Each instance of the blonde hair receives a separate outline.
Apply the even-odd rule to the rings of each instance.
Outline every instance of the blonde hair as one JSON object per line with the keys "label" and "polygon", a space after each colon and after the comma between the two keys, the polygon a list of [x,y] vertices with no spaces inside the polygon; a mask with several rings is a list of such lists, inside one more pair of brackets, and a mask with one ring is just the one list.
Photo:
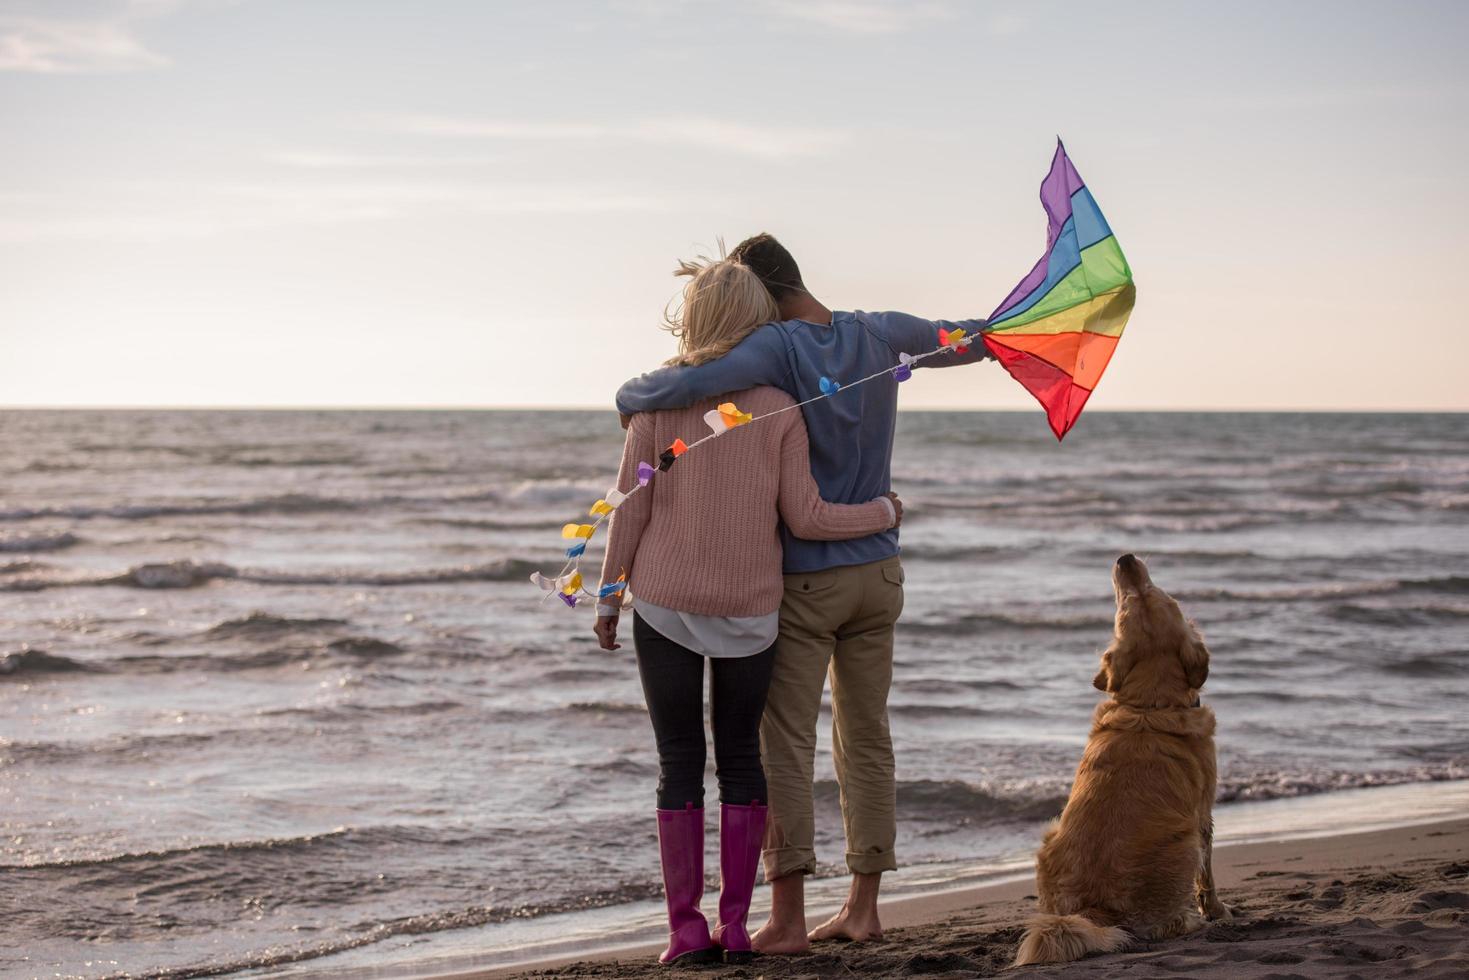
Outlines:
{"label": "blonde hair", "polygon": [[717,359],[727,353],[761,325],[778,319],[778,305],[753,271],[737,260],[725,258],[712,260],[702,256],[692,261],[681,261],[673,275],[690,279],[683,289],[680,306],[671,315],[666,312],[664,325],[679,341],[679,354],[667,361],[668,365],[696,365]]}

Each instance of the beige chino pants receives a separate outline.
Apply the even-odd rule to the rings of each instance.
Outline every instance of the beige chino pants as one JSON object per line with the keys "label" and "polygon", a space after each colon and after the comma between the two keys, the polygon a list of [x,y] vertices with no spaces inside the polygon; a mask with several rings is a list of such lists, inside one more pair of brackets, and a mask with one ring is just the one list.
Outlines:
{"label": "beige chino pants", "polygon": [[829,673],[832,693],[833,755],[845,828],[847,867],[856,874],[896,870],[895,766],[887,713],[887,700],[892,678],[894,626],[903,608],[903,568],[896,556],[869,564],[787,575],[780,615],[780,631],[770,689],[761,728],[762,757],[767,779],[770,811],[763,853],[766,879],[815,872],[813,784],[819,713],[824,685]]}

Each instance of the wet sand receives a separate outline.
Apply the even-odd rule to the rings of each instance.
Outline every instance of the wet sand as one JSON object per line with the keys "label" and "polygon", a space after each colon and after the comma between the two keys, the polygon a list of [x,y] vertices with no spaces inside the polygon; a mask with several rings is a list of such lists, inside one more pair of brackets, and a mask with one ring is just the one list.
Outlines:
{"label": "wet sand", "polygon": [[[1216,850],[1215,865],[1222,898],[1235,912],[1233,922],[1212,924],[1192,936],[1062,965],[1029,967],[1009,972],[1024,977],[1136,978],[1179,975],[1215,978],[1469,977],[1469,819],[1303,840],[1235,845]],[[635,978],[655,975],[673,978],[817,978],[863,976],[983,977],[1008,971],[1024,921],[1035,909],[1032,879],[893,901],[882,906],[886,935],[882,941],[863,944],[824,942],[802,956],[760,958],[746,967],[707,966],[670,970],[656,966],[657,945],[617,949],[500,970],[458,974],[457,978]]]}

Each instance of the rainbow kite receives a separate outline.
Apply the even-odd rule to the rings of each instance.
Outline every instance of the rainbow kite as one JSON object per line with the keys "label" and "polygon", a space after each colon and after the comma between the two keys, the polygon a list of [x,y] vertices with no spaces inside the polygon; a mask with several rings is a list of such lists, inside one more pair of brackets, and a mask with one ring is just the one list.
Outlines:
{"label": "rainbow kite", "polygon": [[[1074,425],[1116,347],[1136,298],[1131,272],[1113,234],[1059,142],[1050,172],[1041,185],[1041,200],[1049,216],[1047,252],[993,314],[978,336],[1011,375],[1040,401],[1058,440]],[[590,524],[568,523],[563,527],[566,561],[555,579],[536,572],[529,577],[547,599],[554,596],[573,608],[585,597],[602,600],[625,596],[628,585],[626,574],[592,592],[579,571],[589,539],[625,500],[648,487],[653,478],[670,469],[678,459],[732,429],[762,421],[890,375],[899,383],[912,379],[914,365],[941,354],[967,351],[977,338],[958,328],[939,330],[937,348],[922,354],[899,353],[897,365],[845,383],[825,376],[819,378],[819,395],[756,417],[727,401],[703,416],[711,432],[688,444],[680,437],[658,456],[658,464],[639,461],[636,484],[625,491],[611,488],[589,508]]]}
{"label": "rainbow kite", "polygon": [[1091,194],[1082,181],[1059,141],[1050,172],[1041,184],[1040,197],[1049,218],[1047,252],[993,313],[981,335],[987,348],[1016,380],[1036,397],[1046,411],[1051,428],[1059,440],[1072,428],[1111,358],[1135,302],[1131,271],[1116,239]]}

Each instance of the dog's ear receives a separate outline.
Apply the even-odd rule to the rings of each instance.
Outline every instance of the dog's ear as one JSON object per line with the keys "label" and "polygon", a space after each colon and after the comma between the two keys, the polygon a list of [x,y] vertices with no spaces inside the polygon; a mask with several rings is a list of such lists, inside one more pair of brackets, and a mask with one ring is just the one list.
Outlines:
{"label": "dog's ear", "polygon": [[1093,686],[1100,691],[1107,693],[1116,693],[1122,685],[1126,672],[1115,653],[1116,645],[1106,650],[1102,655],[1100,669],[1093,679]]}
{"label": "dog's ear", "polygon": [[1196,627],[1191,622],[1179,652],[1186,682],[1191,689],[1200,689],[1205,683],[1209,675],[1210,654]]}
{"label": "dog's ear", "polygon": [[1095,688],[1106,693],[1116,693],[1121,687],[1134,659],[1131,646],[1139,628],[1139,616],[1143,606],[1138,596],[1134,594],[1119,594],[1113,639],[1101,657],[1101,666],[1092,683]]}

